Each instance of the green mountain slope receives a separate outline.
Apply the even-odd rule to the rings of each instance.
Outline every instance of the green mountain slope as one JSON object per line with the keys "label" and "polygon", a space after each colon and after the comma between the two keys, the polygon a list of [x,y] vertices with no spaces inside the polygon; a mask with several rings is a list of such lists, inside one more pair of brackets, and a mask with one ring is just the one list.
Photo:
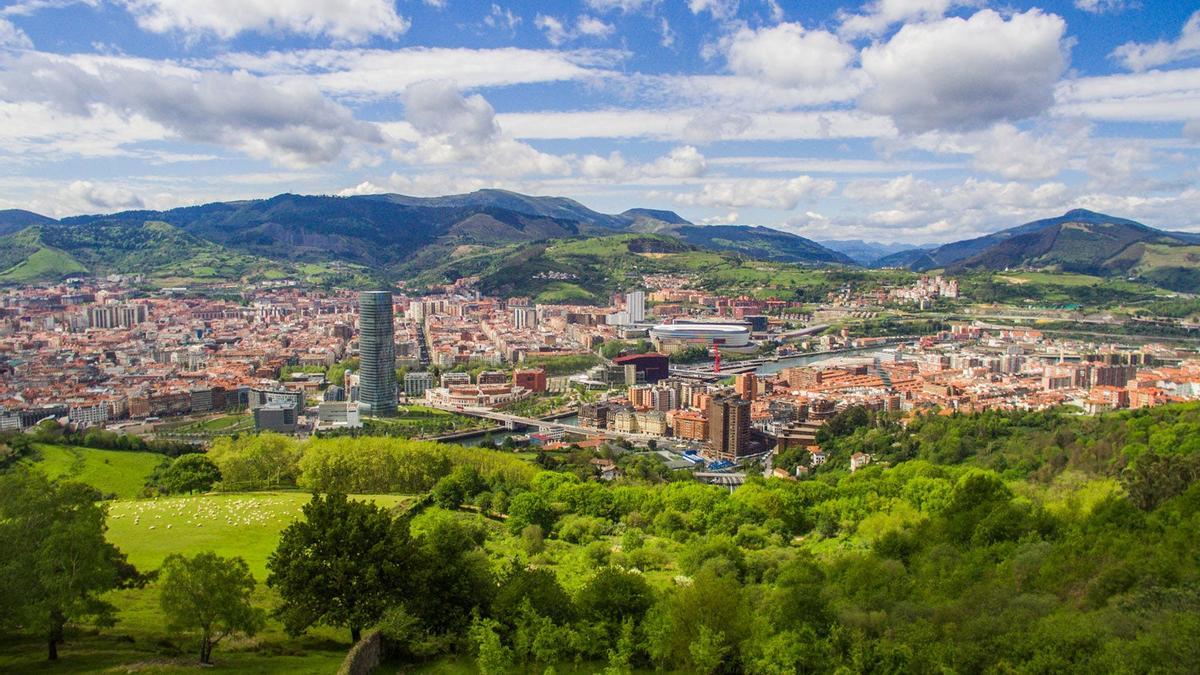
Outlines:
{"label": "green mountain slope", "polygon": [[94,221],[70,226],[46,225],[29,228],[0,239],[0,265],[10,265],[0,276],[0,283],[20,283],[57,280],[72,274],[103,274],[114,273],[141,274],[162,285],[219,279],[230,280],[279,277],[287,275],[291,270],[272,261],[236,252],[186,233],[171,225],[159,222]]}
{"label": "green mountain slope", "polygon": [[75,274],[88,274],[88,268],[66,252],[47,244],[43,239],[43,231],[37,226],[26,228],[8,236],[0,236],[0,284],[15,284],[39,281],[56,281]]}
{"label": "green mountain slope", "polygon": [[1134,221],[1080,209],[1069,212],[1059,217],[1036,221],[981,237],[951,243],[926,251],[905,251],[880,259],[872,266],[887,267],[902,267],[918,271],[941,268],[953,273],[971,270],[1009,270],[1016,269],[1054,271],[1113,277],[1124,276],[1142,279],[1171,290],[1193,292],[1200,290],[1200,275],[1195,266],[1200,248],[1197,235],[1156,229]]}
{"label": "green mountain slope", "polygon": [[[598,213],[573,200],[560,197],[536,197],[499,190],[482,190],[468,194],[421,198],[390,194],[348,197],[310,196],[286,194],[263,200],[209,204],[160,212],[135,211],[102,216],[82,216],[64,219],[60,230],[107,223],[110,231],[151,221],[164,222],[187,234],[238,253],[289,263],[337,263],[363,265],[389,278],[410,278],[440,264],[462,247],[483,246],[493,247],[574,237],[636,231],[662,226],[680,228],[673,235],[707,248],[740,251],[752,255],[808,264],[849,263],[848,259],[806,239],[769,229],[727,226],[713,229],[695,226],[671,212],[635,208],[617,215]],[[102,250],[106,244],[98,240],[95,244]]]}

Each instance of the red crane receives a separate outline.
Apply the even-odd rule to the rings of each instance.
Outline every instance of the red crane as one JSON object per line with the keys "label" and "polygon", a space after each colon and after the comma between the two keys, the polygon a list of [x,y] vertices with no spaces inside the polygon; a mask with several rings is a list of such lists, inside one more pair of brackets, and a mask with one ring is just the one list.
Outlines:
{"label": "red crane", "polygon": [[712,350],[714,358],[714,373],[721,373],[721,364],[719,348],[718,343],[714,340],[712,344]]}

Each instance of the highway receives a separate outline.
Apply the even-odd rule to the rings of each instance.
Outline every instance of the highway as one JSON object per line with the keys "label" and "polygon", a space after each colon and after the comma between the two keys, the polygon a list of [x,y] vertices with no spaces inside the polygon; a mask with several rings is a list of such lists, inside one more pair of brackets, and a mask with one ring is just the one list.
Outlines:
{"label": "highway", "polygon": [[602,430],[555,421],[519,416],[497,411],[487,408],[468,406],[454,406],[426,403],[428,406],[455,413],[489,419],[503,423],[507,426],[526,426],[546,430],[556,429],[584,436],[601,436],[611,439],[625,439],[637,442],[643,442],[654,440],[660,443],[669,443],[672,439],[649,434],[618,432],[610,430]]}

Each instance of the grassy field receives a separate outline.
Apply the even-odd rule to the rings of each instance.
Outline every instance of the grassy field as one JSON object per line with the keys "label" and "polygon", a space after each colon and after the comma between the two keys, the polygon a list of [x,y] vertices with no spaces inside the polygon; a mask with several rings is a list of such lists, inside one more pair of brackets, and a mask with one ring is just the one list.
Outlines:
{"label": "grassy field", "polygon": [[252,414],[231,414],[211,418],[199,421],[187,421],[162,425],[157,428],[175,433],[192,434],[219,434],[224,435],[246,431],[252,431],[254,427]]}
{"label": "grassy field", "polygon": [[114,451],[79,447],[38,444],[36,448],[38,455],[33,464],[51,478],[63,478],[87,483],[105,494],[114,494],[121,498],[132,498],[139,495],[148,476],[166,457],[158,453]]}
{"label": "grassy field", "polygon": [[[245,558],[259,583],[254,602],[268,610],[277,603],[273,592],[265,586],[267,556],[275,549],[281,531],[297,517],[310,496],[301,492],[267,492],[138,500],[120,500],[110,503],[108,536],[142,572],[158,568],[170,553],[193,554],[204,551]],[[77,673],[110,672],[174,673],[199,670],[190,638],[165,632],[156,584],[144,588],[111,593],[107,599],[118,607],[117,624],[109,629],[73,631],[60,651],[60,663],[51,665],[45,659],[44,645],[37,639],[0,636],[0,672],[26,673],[33,672]],[[265,630],[253,638],[222,643],[214,654],[216,670],[229,672],[327,674],[336,671],[350,645],[348,631],[320,627],[296,638],[286,635],[278,621],[270,620]],[[412,498],[396,495],[358,497],[389,507],[407,503]]]}
{"label": "grassy field", "polygon": [[87,269],[67,253],[48,247],[42,247],[23,261],[8,269],[0,272],[0,283],[18,283],[44,279],[57,279],[74,272],[86,273]]}
{"label": "grassy field", "polygon": [[995,278],[1014,284],[1035,284],[1054,285],[1071,287],[1088,286],[1093,286],[1103,283],[1105,279],[1095,276],[1072,273],[1030,272],[1023,272],[1012,274],[999,275]]}
{"label": "grassy field", "polygon": [[536,295],[535,301],[539,303],[579,303],[586,304],[599,301],[597,296],[580,286],[567,282],[557,281],[546,285],[545,289]]}
{"label": "grassy field", "polygon": [[[302,492],[264,492],[175,497],[150,500],[121,500],[110,504],[108,539],[128,554],[130,561],[140,569],[155,569],[170,553],[212,551],[224,556],[238,555],[246,559],[252,572],[259,581],[265,578],[267,557],[274,549],[281,531],[299,516],[301,507],[310,500],[310,494]],[[389,508],[408,501],[407,496],[381,495],[365,498]]]}

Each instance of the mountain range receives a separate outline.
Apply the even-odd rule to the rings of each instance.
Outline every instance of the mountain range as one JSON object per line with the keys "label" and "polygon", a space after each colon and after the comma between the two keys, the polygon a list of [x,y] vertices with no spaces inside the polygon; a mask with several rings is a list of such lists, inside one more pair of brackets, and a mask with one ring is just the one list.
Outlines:
{"label": "mountain range", "polygon": [[951,273],[969,270],[996,270],[1029,269],[1079,273],[1102,276],[1123,276],[1142,279],[1171,290],[1192,292],[1200,287],[1200,234],[1159,230],[1135,221],[1077,208],[1058,217],[1039,220],[983,236],[942,245],[926,250],[903,251],[874,261],[873,267],[898,267],[918,271],[941,269]]}
{"label": "mountain range", "polygon": [[851,265],[945,271],[1035,269],[1140,278],[1173,290],[1200,289],[1200,235],[1160,230],[1126,219],[1080,209],[979,237],[926,248],[895,250],[904,246],[852,240],[816,241],[763,226],[696,225],[670,211],[635,208],[616,214],[599,213],[569,198],[531,196],[500,190],[482,190],[466,194],[424,198],[390,194],[344,197],[283,194],[268,199],[213,203],[164,211],[133,211],[55,219],[22,210],[0,211],[0,283],[56,280],[73,274],[142,273],[161,285],[208,280],[242,281],[298,275],[310,281],[353,284],[375,281],[422,278],[428,281],[492,269],[499,288],[520,292],[514,276],[493,268],[497,259],[525,265],[540,259],[549,277],[565,275],[563,248],[546,247],[550,242],[597,238],[643,260],[663,252],[708,251],[760,260],[807,265]]}
{"label": "mountain range", "polygon": [[392,194],[344,197],[284,194],[262,200],[222,202],[162,211],[135,211],[54,219],[25,211],[0,212],[0,281],[27,281],[60,278],[63,274],[133,272],[168,278],[186,278],[178,263],[194,265],[197,253],[205,260],[201,276],[240,278],[242,274],[283,273],[297,266],[345,265],[387,280],[412,276],[456,256],[484,248],[585,236],[601,236],[634,232],[670,236],[696,247],[800,264],[854,264],[850,258],[800,236],[760,227],[700,227],[667,210],[632,209],[620,214],[602,214],[568,198],[528,196],[501,190],[482,190],[467,194],[425,198]]}
{"label": "mountain range", "polygon": [[910,244],[898,243],[886,243],[856,239],[849,240],[818,240],[818,243],[832,250],[845,254],[859,264],[865,266],[870,266],[878,260],[896,254],[910,251],[914,252],[932,248],[934,246],[924,245],[914,246]]}

